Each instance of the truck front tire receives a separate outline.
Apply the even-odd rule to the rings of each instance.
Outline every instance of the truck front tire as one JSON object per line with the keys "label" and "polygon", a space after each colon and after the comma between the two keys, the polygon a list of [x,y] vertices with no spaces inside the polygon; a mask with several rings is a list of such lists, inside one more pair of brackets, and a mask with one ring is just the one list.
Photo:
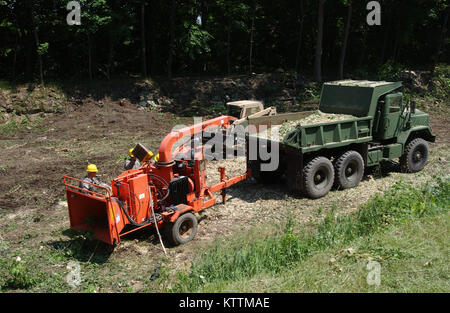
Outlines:
{"label": "truck front tire", "polygon": [[307,196],[313,199],[319,198],[325,196],[330,190],[333,185],[334,181],[334,170],[333,166],[331,162],[328,158],[324,157],[317,157],[312,160],[305,165],[303,174],[304,180],[304,190]]}
{"label": "truck front tire", "polygon": [[412,173],[421,171],[424,167],[428,159],[429,151],[428,144],[424,139],[420,138],[416,138],[411,141],[407,144],[405,148],[404,153],[400,158],[400,165],[403,172]]}
{"label": "truck front tire", "polygon": [[363,176],[364,170],[364,163],[363,159],[360,154],[356,151],[351,150],[344,153],[336,160],[335,165],[335,174],[336,178],[335,185],[344,189],[352,188],[358,185],[361,180]]}

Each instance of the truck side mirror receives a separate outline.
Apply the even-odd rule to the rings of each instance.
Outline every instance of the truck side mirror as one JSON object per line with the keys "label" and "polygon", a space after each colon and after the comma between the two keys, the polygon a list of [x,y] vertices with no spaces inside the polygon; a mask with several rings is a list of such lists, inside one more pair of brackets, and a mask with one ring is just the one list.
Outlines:
{"label": "truck side mirror", "polygon": [[410,109],[411,113],[415,114],[416,105],[415,101],[411,101],[410,104]]}

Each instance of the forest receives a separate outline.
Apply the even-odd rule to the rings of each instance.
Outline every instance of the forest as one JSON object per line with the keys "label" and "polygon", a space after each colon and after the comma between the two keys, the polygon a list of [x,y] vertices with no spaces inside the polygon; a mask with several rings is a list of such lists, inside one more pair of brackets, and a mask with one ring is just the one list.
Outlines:
{"label": "forest", "polygon": [[165,0],[79,0],[80,24],[70,25],[68,15],[74,7],[70,7],[68,0],[0,0],[0,79],[15,82],[39,82],[67,80],[109,80],[113,77],[140,77],[160,76],[170,78],[174,76],[251,74],[257,72],[289,71],[312,76],[317,81],[323,81],[323,75],[332,79],[343,78],[353,72],[363,76],[384,67],[432,68],[436,63],[449,63],[450,49],[447,29],[450,7],[446,0],[378,0],[380,7],[380,22],[374,25],[368,25],[369,16],[376,8],[367,8],[370,1],[340,0]]}
{"label": "forest", "polygon": [[[199,293],[264,293],[263,298],[274,293],[400,293],[449,292],[450,158],[450,47],[449,24],[450,0],[135,0],[0,0],[0,293],[155,293],[155,302],[170,311],[180,311],[177,299]],[[265,156],[251,162],[249,152],[239,158],[237,136],[223,141],[233,145],[225,160],[209,160],[203,148],[197,150],[197,129],[203,130],[202,140],[233,132],[245,123],[258,126],[260,133],[247,133],[244,142],[260,135],[259,151],[277,146],[280,167],[264,174],[256,166],[267,164]],[[112,187],[94,192],[80,189],[79,184],[94,177]],[[267,134],[280,128],[280,143],[265,144]],[[126,165],[140,153],[142,166],[131,170]],[[282,303],[298,305],[298,296],[289,297]],[[179,138],[184,145],[172,150],[173,138]],[[162,300],[157,293],[182,293]],[[181,126],[196,124],[187,131],[180,131]],[[281,311],[274,300],[272,310]]]}

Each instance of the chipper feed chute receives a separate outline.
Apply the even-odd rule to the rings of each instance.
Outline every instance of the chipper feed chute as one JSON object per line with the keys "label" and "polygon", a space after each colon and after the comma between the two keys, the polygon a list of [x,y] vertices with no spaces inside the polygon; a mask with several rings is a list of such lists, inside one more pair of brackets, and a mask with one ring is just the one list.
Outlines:
{"label": "chipper feed chute", "polygon": [[105,242],[109,244],[113,244],[119,241],[118,238],[121,216],[120,209],[117,202],[112,200],[110,192],[107,188],[91,184],[97,188],[98,192],[88,191],[77,186],[80,180],[72,177],[64,176],[64,182],[65,186],[70,220],[70,227],[75,230],[82,231],[89,231],[93,233],[95,238]]}

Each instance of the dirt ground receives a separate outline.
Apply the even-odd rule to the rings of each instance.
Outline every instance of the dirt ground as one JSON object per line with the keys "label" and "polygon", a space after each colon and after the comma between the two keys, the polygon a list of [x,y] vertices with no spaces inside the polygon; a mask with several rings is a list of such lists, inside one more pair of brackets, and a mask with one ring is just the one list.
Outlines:
{"label": "dirt ground", "polygon": [[[192,119],[177,117],[171,113],[159,113],[138,109],[130,104],[121,105],[112,101],[100,108],[95,104],[69,107],[64,112],[47,116],[37,125],[21,129],[13,135],[0,134],[0,258],[14,257],[20,251],[39,267],[46,255],[52,255],[60,244],[70,242],[69,221],[62,176],[84,177],[86,165],[91,162],[97,164],[99,171],[99,179],[108,182],[122,172],[124,158],[129,148],[139,142],[156,152],[161,140],[177,124],[190,124]],[[228,189],[226,203],[222,205],[220,194],[216,194],[219,203],[200,214],[198,232],[193,242],[177,247],[168,247],[168,254],[164,259],[161,247],[153,230],[145,230],[124,238],[121,244],[104,256],[92,258],[101,266],[95,273],[100,276],[109,275],[111,281],[121,277],[124,283],[113,283],[100,287],[98,291],[119,291],[126,287],[136,291],[142,290],[145,278],[163,258],[171,268],[187,267],[199,251],[215,240],[243,232],[255,226],[282,220],[291,214],[304,223],[321,218],[325,212],[335,207],[337,213],[347,213],[353,211],[375,193],[384,191],[400,179],[413,182],[425,181],[435,174],[450,174],[449,163],[450,159],[448,126],[450,121],[447,115],[432,115],[430,120],[437,139],[431,146],[430,161],[424,171],[416,174],[401,174],[394,164],[384,164],[382,174],[368,174],[357,188],[343,191],[335,190],[325,197],[317,200],[312,200],[287,193],[281,185],[261,185],[250,179]],[[245,159],[234,162],[226,161],[228,176],[245,172]],[[208,176],[211,181],[218,180],[218,160],[208,163]],[[45,270],[51,272],[66,273],[63,267],[56,262]],[[107,251],[107,247],[101,247],[90,256]],[[140,269],[130,277],[127,273],[134,269]],[[116,270],[108,273],[108,263]]]}

